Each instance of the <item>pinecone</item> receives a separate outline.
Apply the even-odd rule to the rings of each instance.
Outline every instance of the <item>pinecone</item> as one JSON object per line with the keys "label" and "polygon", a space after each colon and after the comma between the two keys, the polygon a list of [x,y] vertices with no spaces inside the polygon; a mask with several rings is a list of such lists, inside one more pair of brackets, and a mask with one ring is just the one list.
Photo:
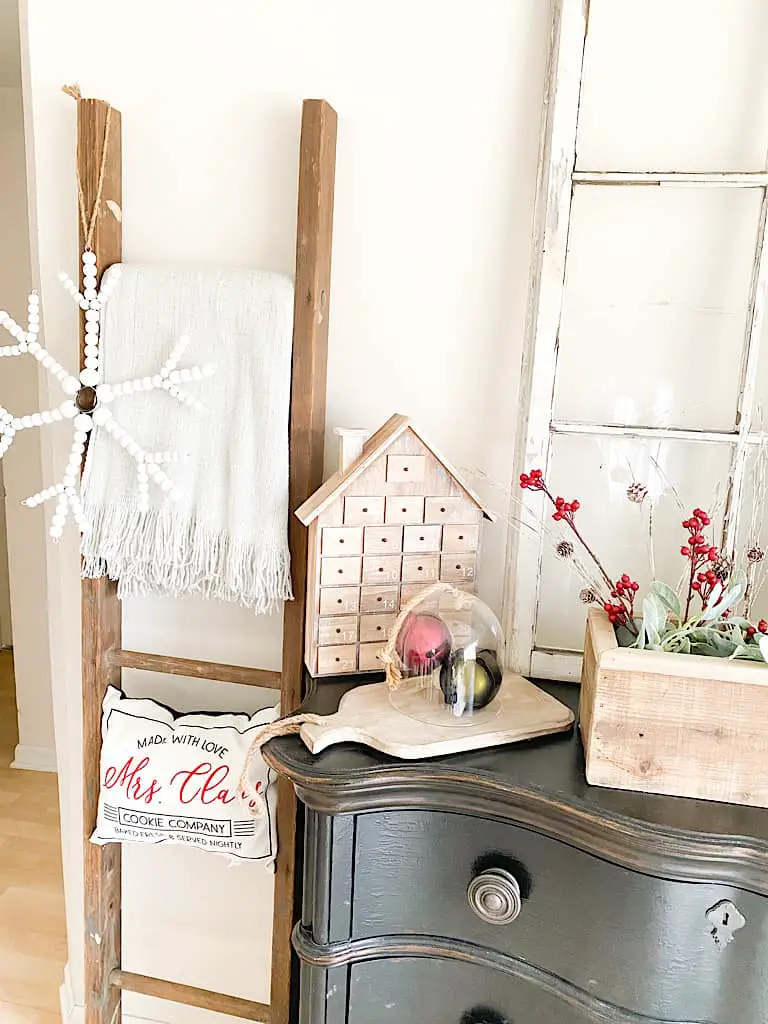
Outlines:
{"label": "pinecone", "polygon": [[586,605],[596,603],[598,602],[598,596],[594,590],[590,588],[584,588],[579,593],[579,598],[582,603]]}
{"label": "pinecone", "polygon": [[753,545],[746,554],[747,561],[753,564],[761,562],[764,557],[764,552],[758,545]]}
{"label": "pinecone", "polygon": [[729,580],[733,569],[733,562],[729,559],[722,555],[712,564],[712,568],[718,580],[725,583]]}
{"label": "pinecone", "polygon": [[567,559],[573,556],[574,552],[574,546],[569,540],[561,540],[555,545],[555,550],[558,556],[564,559]]}
{"label": "pinecone", "polygon": [[627,489],[626,493],[628,500],[634,503],[642,504],[648,494],[648,488],[640,482],[633,482]]}

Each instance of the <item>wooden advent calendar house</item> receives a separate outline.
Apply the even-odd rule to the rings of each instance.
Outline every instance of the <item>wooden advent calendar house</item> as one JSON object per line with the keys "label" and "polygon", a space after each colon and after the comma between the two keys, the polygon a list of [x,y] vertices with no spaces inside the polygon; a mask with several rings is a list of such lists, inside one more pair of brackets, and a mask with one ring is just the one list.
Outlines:
{"label": "wooden advent calendar house", "polygon": [[401,606],[439,579],[473,592],[476,588],[482,518],[494,519],[448,463],[421,437],[406,416],[394,415],[366,441],[367,431],[340,429],[340,468],[295,513],[309,530],[305,659],[313,676],[384,670],[378,656],[387,641]]}

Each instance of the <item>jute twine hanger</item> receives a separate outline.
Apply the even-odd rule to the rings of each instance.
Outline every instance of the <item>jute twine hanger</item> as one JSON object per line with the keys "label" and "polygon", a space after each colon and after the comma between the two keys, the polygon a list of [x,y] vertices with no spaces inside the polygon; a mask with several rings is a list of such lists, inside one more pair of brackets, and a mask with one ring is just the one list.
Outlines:
{"label": "jute twine hanger", "polygon": [[[90,219],[88,217],[85,206],[85,199],[78,168],[76,167],[79,212],[83,234],[85,240],[84,251],[91,251],[94,234],[102,197],[110,135],[112,107],[108,104],[104,133],[100,170],[96,193]],[[62,91],[78,102],[83,98],[78,84],[62,86]]]}

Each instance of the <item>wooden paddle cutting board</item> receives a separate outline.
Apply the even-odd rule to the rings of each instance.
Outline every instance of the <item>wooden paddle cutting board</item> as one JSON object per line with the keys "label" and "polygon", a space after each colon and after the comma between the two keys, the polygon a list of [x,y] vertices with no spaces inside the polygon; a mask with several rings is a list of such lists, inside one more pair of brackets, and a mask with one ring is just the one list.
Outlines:
{"label": "wooden paddle cutting board", "polygon": [[[519,675],[506,671],[497,698],[486,708],[460,719],[445,718],[449,709],[428,703],[415,689],[395,692],[393,704],[387,682],[360,686],[347,692],[342,698],[337,712],[327,717],[319,724],[303,723],[300,732],[301,738],[312,753],[316,754],[332,745],[345,742],[357,742],[390,755],[405,759],[426,758],[507,744],[567,730],[575,720],[573,712],[559,701]],[[425,713],[429,721],[422,720]]]}

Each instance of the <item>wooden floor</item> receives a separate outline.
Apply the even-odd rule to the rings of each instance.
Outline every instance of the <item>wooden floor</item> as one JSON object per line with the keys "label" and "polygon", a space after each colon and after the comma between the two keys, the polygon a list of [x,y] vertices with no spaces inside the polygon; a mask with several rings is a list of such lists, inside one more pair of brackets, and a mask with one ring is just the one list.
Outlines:
{"label": "wooden floor", "polygon": [[12,657],[9,652],[0,652],[0,1024],[60,1024],[59,993],[66,956],[65,924],[56,775],[48,773],[21,771],[9,768],[17,740],[17,726]]}

